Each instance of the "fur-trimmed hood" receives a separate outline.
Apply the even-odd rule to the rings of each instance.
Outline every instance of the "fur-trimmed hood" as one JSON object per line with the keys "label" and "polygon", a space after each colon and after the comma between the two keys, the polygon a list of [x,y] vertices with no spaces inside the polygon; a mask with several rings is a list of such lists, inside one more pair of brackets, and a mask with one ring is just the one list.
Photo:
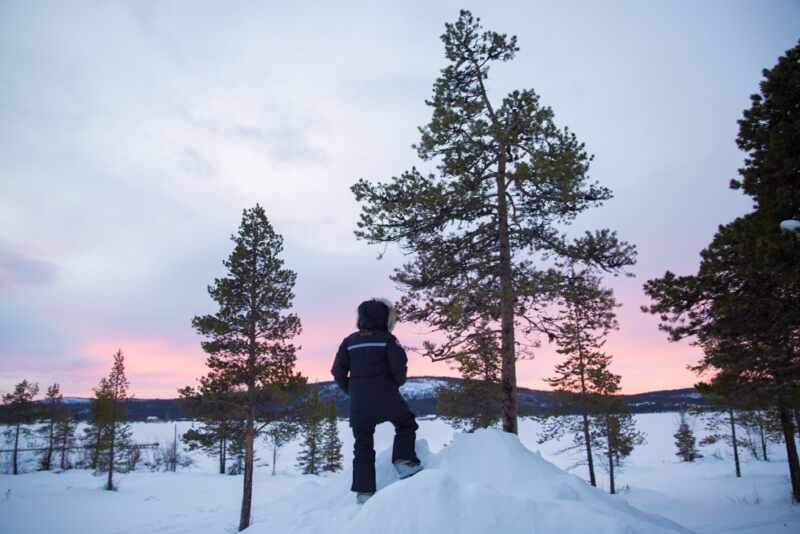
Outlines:
{"label": "fur-trimmed hood", "polygon": [[360,330],[379,330],[392,332],[395,326],[397,319],[396,311],[393,304],[389,299],[383,298],[374,298],[363,302],[358,306],[357,313],[357,322],[356,327]]}

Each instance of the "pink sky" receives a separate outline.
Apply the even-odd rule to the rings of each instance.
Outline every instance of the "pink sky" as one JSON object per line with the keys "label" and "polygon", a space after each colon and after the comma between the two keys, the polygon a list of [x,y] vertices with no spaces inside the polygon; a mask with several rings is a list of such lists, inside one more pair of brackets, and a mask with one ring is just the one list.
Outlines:
{"label": "pink sky", "polygon": [[[99,337],[86,343],[81,351],[91,363],[80,367],[58,369],[55,373],[62,383],[65,394],[75,396],[91,395],[91,388],[110,368],[112,354],[120,347],[126,357],[126,368],[132,391],[138,398],[173,398],[179,387],[191,384],[206,371],[204,363],[205,357],[198,342],[176,343],[167,338],[123,338],[104,339]],[[625,329],[611,334],[606,350],[614,356],[613,370],[623,376],[623,392],[630,393],[692,386],[698,379],[685,367],[697,360],[697,350],[686,343],[668,343],[663,333],[657,331],[655,319],[636,310],[626,310],[632,313],[621,313],[620,321]],[[298,354],[297,368],[312,381],[330,381],[329,367],[339,342],[353,328],[349,313],[339,320],[306,321],[305,332],[297,340],[302,347]],[[517,368],[519,386],[548,390],[542,379],[550,374],[559,357],[552,346],[543,344],[533,360],[519,360]],[[459,376],[446,362],[433,362],[409,350],[409,375]],[[402,324],[396,333],[405,346],[417,346],[422,337],[422,329]]]}

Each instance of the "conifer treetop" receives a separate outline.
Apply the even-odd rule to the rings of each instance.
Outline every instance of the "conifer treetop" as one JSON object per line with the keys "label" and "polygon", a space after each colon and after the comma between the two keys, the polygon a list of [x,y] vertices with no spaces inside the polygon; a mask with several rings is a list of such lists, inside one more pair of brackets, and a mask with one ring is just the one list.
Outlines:
{"label": "conifer treetop", "polygon": [[207,364],[212,369],[224,375],[235,384],[264,387],[270,384],[282,384],[299,378],[293,369],[297,347],[289,341],[301,332],[300,320],[294,313],[285,313],[291,306],[294,295],[293,291],[296,275],[293,271],[284,267],[284,261],[280,256],[283,250],[283,239],[272,227],[263,208],[258,204],[253,208],[244,210],[238,233],[230,237],[235,245],[233,251],[223,263],[227,270],[226,276],[216,279],[208,289],[210,295],[219,307],[217,313],[195,317],[192,322],[195,329],[208,338],[200,344],[208,356]]}
{"label": "conifer treetop", "polygon": [[511,61],[519,50],[516,37],[483,30],[479,19],[462,10],[457,21],[446,25],[442,40],[448,62],[433,85],[433,95],[426,102],[432,109],[431,121],[420,129],[420,142],[414,146],[421,160],[435,162],[437,173],[424,174],[415,167],[384,183],[360,179],[351,188],[362,208],[355,235],[373,244],[394,242],[413,259],[396,270],[392,278],[406,293],[397,308],[403,320],[428,323],[435,330],[446,332],[449,339],[437,348],[427,344],[426,355],[434,359],[443,359],[474,351],[475,324],[489,324],[494,335],[499,335],[504,271],[499,227],[508,230],[515,315],[526,329],[535,330],[536,316],[556,275],[539,261],[552,257],[574,256],[605,271],[616,273],[634,263],[635,248],[619,240],[614,232],[605,229],[589,232],[576,239],[568,239],[560,226],[571,222],[578,214],[611,198],[611,192],[588,176],[591,157],[570,129],[557,127],[552,109],[543,105],[533,89],[512,91],[498,102],[493,101],[486,84],[493,63]]}

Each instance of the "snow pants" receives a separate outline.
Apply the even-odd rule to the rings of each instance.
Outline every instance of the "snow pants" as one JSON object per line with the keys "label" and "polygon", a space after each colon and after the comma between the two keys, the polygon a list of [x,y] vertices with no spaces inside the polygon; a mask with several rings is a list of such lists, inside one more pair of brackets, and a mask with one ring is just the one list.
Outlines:
{"label": "snow pants", "polygon": [[[375,455],[374,444],[374,433],[376,424],[353,426],[354,439],[353,480],[351,491],[363,493],[371,493],[376,491]],[[415,451],[416,431],[418,427],[413,413],[409,412],[400,419],[391,421],[395,428],[395,434],[392,453],[392,462],[399,460],[405,460],[413,462],[419,462]]]}

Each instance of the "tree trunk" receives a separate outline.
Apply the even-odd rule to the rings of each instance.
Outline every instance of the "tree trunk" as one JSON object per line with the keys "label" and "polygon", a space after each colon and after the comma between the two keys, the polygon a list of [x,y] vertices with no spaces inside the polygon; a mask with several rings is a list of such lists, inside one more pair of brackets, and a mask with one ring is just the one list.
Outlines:
{"label": "tree trunk", "polygon": [[768,456],[767,443],[765,430],[763,421],[759,421],[759,428],[763,459],[765,462],[769,462]]}
{"label": "tree trunk", "polygon": [[18,449],[20,430],[20,426],[19,422],[16,426],[15,439],[14,443],[14,447],[12,455],[12,474],[17,476],[18,472]]}
{"label": "tree trunk", "polygon": [[60,454],[61,452],[60,461],[60,466],[61,470],[66,470],[66,461],[67,445],[68,435],[65,429],[62,440]]}
{"label": "tree trunk", "polygon": [[110,427],[109,456],[108,474],[106,486],[106,490],[110,491],[113,490],[113,477],[115,454],[115,447],[116,415],[116,401],[112,399],[112,409]]}
{"label": "tree trunk", "polygon": [[223,433],[220,439],[219,462],[219,466],[220,474],[225,474],[226,454],[225,456],[226,448],[226,443],[225,434]]}
{"label": "tree trunk", "polygon": [[798,435],[798,439],[800,439],[800,409],[796,408],[793,410],[795,421],[795,431],[796,429]]}
{"label": "tree trunk", "polygon": [[779,399],[778,405],[780,416],[781,426],[787,450],[787,457],[793,497],[796,503],[800,503],[800,462],[798,459],[798,454],[795,441],[795,429],[789,409],[784,403],[782,399]]}
{"label": "tree trunk", "polygon": [[277,450],[277,442],[273,442],[273,453],[272,472],[272,476],[276,476],[276,470]]}
{"label": "tree trunk", "polygon": [[92,455],[92,470],[97,471],[99,465],[100,443],[100,437],[101,429],[97,425],[95,435],[95,442]]}
{"label": "tree trunk", "polygon": [[251,515],[252,490],[253,476],[253,466],[255,421],[255,400],[251,392],[251,404],[248,411],[247,424],[245,435],[245,448],[243,492],[242,505],[240,518],[239,531],[249,528]]}
{"label": "tree trunk", "polygon": [[733,448],[735,465],[736,477],[741,479],[741,472],[739,455],[738,450],[738,443],[736,435],[735,421],[733,409],[729,409],[729,415],[731,430],[732,444]]}
{"label": "tree trunk", "polygon": [[516,434],[518,430],[518,401],[517,397],[514,319],[514,298],[508,220],[508,209],[506,195],[507,190],[506,177],[506,153],[505,146],[501,145],[499,152],[498,171],[496,179],[498,195],[498,221],[501,291],[501,327],[502,331],[501,342],[502,363],[501,374],[503,398],[502,403],[502,426],[504,431]]}
{"label": "tree trunk", "polygon": [[596,478],[594,469],[591,443],[589,425],[588,416],[584,411],[583,416],[583,431],[589,471],[590,479],[590,484],[594,487],[596,487]]}
{"label": "tree trunk", "polygon": [[581,335],[582,331],[579,311],[577,307],[573,307],[575,314],[575,329],[577,337],[578,354],[580,364],[579,368],[580,372],[581,400],[583,404],[582,408],[583,430],[585,446],[590,477],[590,484],[596,488],[596,478],[594,468],[588,415],[587,411],[589,403],[589,399],[586,384],[586,376],[584,354],[581,342]]}
{"label": "tree trunk", "polygon": [[44,470],[50,470],[51,468],[52,457],[54,448],[54,421],[51,416],[49,423],[48,447],[45,454],[45,458],[43,464]]}
{"label": "tree trunk", "polygon": [[177,468],[177,425],[175,422],[174,427],[174,436],[172,452],[171,467],[171,472],[176,472]]}
{"label": "tree trunk", "polygon": [[606,426],[607,436],[608,457],[609,465],[609,474],[610,494],[616,494],[615,486],[614,467],[614,463],[613,459],[614,453],[613,441],[610,435],[611,433],[611,426],[607,420]]}

